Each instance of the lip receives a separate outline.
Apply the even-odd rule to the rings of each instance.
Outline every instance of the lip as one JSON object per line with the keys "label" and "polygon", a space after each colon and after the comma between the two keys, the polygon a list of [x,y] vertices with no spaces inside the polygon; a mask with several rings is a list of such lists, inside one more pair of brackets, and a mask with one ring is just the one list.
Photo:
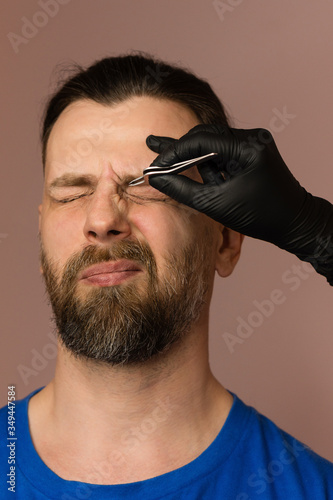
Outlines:
{"label": "lip", "polygon": [[110,286],[118,284],[127,279],[143,271],[142,267],[136,262],[123,259],[123,260],[104,262],[93,265],[83,270],[79,276],[79,281],[102,286]]}

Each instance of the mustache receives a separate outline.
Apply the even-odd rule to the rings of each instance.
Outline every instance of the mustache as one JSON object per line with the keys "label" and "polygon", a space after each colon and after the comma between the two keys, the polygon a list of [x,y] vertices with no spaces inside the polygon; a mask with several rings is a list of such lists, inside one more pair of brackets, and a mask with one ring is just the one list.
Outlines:
{"label": "mustache", "polygon": [[[114,261],[122,259],[132,260],[141,264],[148,272],[151,277],[156,271],[156,262],[153,254],[148,244],[137,241],[124,241],[115,242],[111,247],[98,247],[94,245],[90,245],[72,255],[68,260],[63,270],[61,279],[64,281],[72,281],[77,278],[78,274],[83,270],[91,265],[109,261]],[[41,253],[41,263],[43,268],[49,267],[44,250]]]}

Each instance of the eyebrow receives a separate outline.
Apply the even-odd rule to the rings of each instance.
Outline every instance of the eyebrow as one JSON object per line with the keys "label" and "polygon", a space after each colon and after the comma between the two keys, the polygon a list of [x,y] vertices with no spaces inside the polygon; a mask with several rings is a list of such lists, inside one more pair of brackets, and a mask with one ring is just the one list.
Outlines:
{"label": "eyebrow", "polygon": [[[96,184],[96,177],[92,175],[86,174],[79,175],[70,173],[66,173],[57,178],[52,181],[48,187],[49,191],[57,188],[66,187],[91,187]],[[117,175],[117,176],[122,184],[127,184],[136,177],[128,174],[121,177]]]}
{"label": "eyebrow", "polygon": [[91,187],[96,180],[94,176],[90,175],[81,175],[66,173],[55,179],[50,183],[49,188],[51,190],[61,187],[69,187],[73,186],[84,187]]}

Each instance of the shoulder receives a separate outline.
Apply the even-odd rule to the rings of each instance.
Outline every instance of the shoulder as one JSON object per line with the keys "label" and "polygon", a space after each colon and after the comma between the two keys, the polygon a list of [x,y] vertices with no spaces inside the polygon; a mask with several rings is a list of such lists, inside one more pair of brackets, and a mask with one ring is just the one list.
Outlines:
{"label": "shoulder", "polygon": [[312,491],[317,494],[317,498],[328,498],[324,495],[329,491],[333,499],[333,464],[313,451],[311,448],[280,428],[271,420],[257,411],[238,400],[238,404],[243,405],[243,411],[247,411],[250,416],[246,428],[239,445],[241,452],[248,464],[248,485],[258,494],[264,492],[270,485],[279,484],[290,491],[297,491],[303,488],[308,492]]}

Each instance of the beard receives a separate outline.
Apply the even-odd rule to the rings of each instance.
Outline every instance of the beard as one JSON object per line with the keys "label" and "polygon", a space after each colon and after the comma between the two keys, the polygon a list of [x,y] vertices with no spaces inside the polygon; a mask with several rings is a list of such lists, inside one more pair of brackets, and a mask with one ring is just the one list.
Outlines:
{"label": "beard", "polygon": [[[155,259],[149,246],[143,243],[123,240],[113,244],[110,248],[102,248],[92,245],[73,255],[67,262],[62,273],[56,271],[55,263],[48,258],[41,242],[40,257],[46,288],[53,311],[58,338],[64,347],[77,358],[91,359],[111,365],[122,365],[146,362],[157,354],[165,352],[174,344],[182,339],[198,319],[202,310],[209,287],[207,281],[212,268],[203,246],[195,242],[184,248],[176,255],[165,256],[166,270],[163,277],[159,279]],[[94,264],[120,259],[127,259],[138,262],[145,271],[129,282],[107,287],[99,287],[93,286],[82,289],[78,285],[78,274],[84,269]],[[204,244],[210,246],[206,237]]]}

